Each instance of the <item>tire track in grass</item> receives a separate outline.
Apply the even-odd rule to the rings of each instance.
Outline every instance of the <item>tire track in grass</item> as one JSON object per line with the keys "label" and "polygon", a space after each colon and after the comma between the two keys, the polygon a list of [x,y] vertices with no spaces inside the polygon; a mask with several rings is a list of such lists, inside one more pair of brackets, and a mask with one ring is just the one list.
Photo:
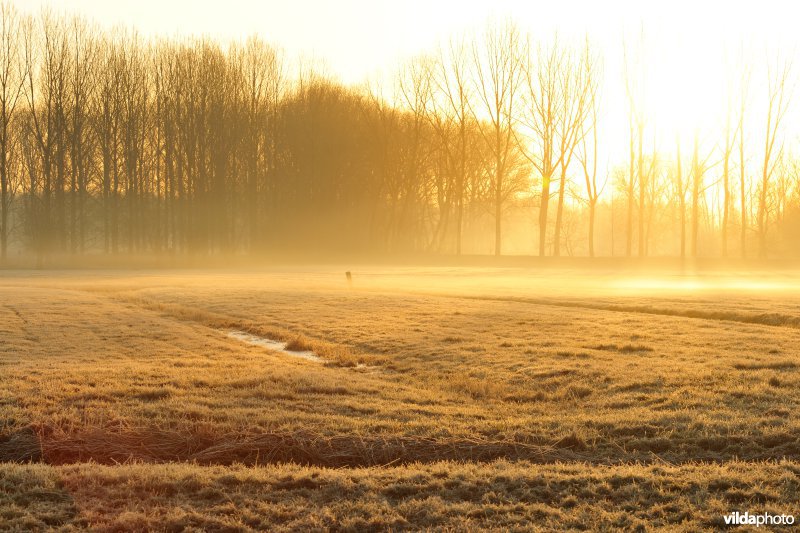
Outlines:
{"label": "tire track in grass", "polygon": [[455,295],[420,292],[410,292],[417,295],[481,301],[491,301],[517,303],[564,308],[570,308],[664,316],[705,320],[723,321],[785,328],[800,329],[800,316],[795,316],[778,313],[761,313],[757,314],[739,313],[731,311],[711,311],[695,309],[674,309],[644,305],[631,305],[592,303],[580,301],[567,301],[544,298],[519,297],[511,296],[467,295]]}

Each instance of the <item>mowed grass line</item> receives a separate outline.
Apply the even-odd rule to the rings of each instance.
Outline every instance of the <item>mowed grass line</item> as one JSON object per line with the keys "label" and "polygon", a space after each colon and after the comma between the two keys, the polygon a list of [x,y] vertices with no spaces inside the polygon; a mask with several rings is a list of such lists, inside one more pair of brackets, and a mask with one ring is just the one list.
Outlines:
{"label": "mowed grass line", "polygon": [[749,313],[731,309],[714,309],[715,305],[712,301],[706,308],[679,306],[670,307],[651,304],[634,305],[621,303],[605,302],[600,298],[596,301],[562,299],[501,296],[460,295],[452,298],[460,298],[490,301],[516,302],[544,306],[587,309],[625,313],[636,313],[707,320],[726,321],[780,327],[800,328],[800,316],[773,312]]}

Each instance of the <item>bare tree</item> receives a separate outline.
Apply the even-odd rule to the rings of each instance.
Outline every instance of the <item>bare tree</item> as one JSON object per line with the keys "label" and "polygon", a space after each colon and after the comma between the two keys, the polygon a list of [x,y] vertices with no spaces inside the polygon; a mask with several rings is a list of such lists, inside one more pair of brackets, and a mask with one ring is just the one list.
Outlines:
{"label": "bare tree", "polygon": [[747,197],[746,182],[745,137],[744,120],[748,102],[749,70],[747,66],[743,66],[741,71],[740,84],[738,89],[739,95],[739,102],[737,120],[737,129],[739,134],[738,149],[739,158],[740,198],[740,240],[741,256],[746,258],[747,210],[746,201]]}
{"label": "bare tree", "polygon": [[[405,233],[400,228],[406,229],[419,193],[426,195],[428,191],[425,185],[429,145],[426,136],[429,117],[428,112],[432,88],[430,57],[417,57],[403,68],[399,77],[399,88],[404,108],[408,113],[409,150],[402,169],[401,192],[402,199],[399,205],[399,214],[394,241],[401,239]],[[441,215],[433,225],[438,227],[442,220]],[[430,247],[431,241],[426,245]]]}
{"label": "bare tree", "polygon": [[462,250],[464,209],[466,190],[468,155],[468,129],[473,118],[472,104],[473,90],[469,83],[471,73],[468,59],[466,41],[462,38],[457,40],[451,40],[447,52],[440,51],[438,63],[439,68],[437,74],[434,78],[434,82],[439,92],[443,95],[457,131],[456,136],[456,146],[453,151],[456,161],[456,179],[454,197],[456,205],[456,218],[455,222],[456,232],[456,255],[460,255]]}
{"label": "bare tree", "polygon": [[[474,44],[473,53],[478,99],[489,124],[488,128],[482,129],[485,141],[493,156],[491,172],[494,202],[495,236],[494,254],[500,256],[502,247],[502,222],[503,204],[508,192],[506,180],[511,169],[514,148],[516,107],[518,103],[521,75],[520,41],[519,30],[509,22],[502,26],[490,26],[485,33],[483,42]],[[481,114],[476,111],[476,119],[481,120]]]}
{"label": "bare tree", "polygon": [[541,193],[539,209],[539,256],[545,255],[549,207],[551,195],[551,186],[557,172],[559,181],[553,248],[553,254],[558,256],[560,252],[561,233],[568,167],[584,132],[584,124],[589,110],[588,101],[592,86],[592,77],[595,60],[589,49],[588,42],[580,58],[571,49],[561,46],[556,39],[549,48],[540,45],[536,47],[536,54],[532,53],[533,45],[528,44],[528,54],[524,70],[527,89],[523,122],[530,132],[530,143],[524,140],[517,142],[523,145],[530,145],[522,151],[541,177]]}
{"label": "bare tree", "polygon": [[85,207],[87,198],[93,155],[93,139],[89,128],[90,110],[89,103],[93,98],[97,51],[97,43],[93,36],[94,32],[83,19],[74,18],[71,25],[71,75],[69,81],[71,95],[70,108],[70,118],[68,126],[71,182],[70,209],[70,234],[71,252],[85,251],[87,227]]}
{"label": "bare tree", "polygon": [[782,149],[782,145],[776,145],[781,125],[789,106],[790,98],[788,84],[791,64],[787,61],[783,63],[768,64],[767,76],[768,80],[767,94],[768,100],[766,115],[766,124],[764,138],[764,149],[757,217],[757,224],[759,240],[759,257],[765,257],[767,252],[768,206],[767,202],[770,182]]}
{"label": "bare tree", "polygon": [[645,245],[644,223],[645,219],[644,206],[647,189],[646,174],[644,168],[644,157],[643,150],[646,119],[644,108],[645,90],[644,53],[644,33],[642,28],[640,32],[638,55],[631,60],[628,50],[627,42],[623,43],[625,78],[625,87],[628,105],[630,141],[629,149],[630,155],[629,168],[627,220],[626,251],[626,256],[631,256],[633,245],[633,217],[635,197],[635,192],[638,188],[638,253],[640,257],[644,255]]}
{"label": "bare tree", "polygon": [[38,167],[40,176],[32,181],[30,194],[41,196],[41,209],[30,215],[36,217],[36,247],[40,262],[44,253],[56,245],[63,250],[66,246],[66,217],[64,198],[67,168],[66,122],[68,99],[68,79],[69,43],[64,21],[57,18],[49,11],[45,11],[36,19],[31,19],[25,32],[25,94],[28,106],[30,133],[38,149],[29,160],[29,170]]}
{"label": "bare tree", "polygon": [[432,130],[431,141],[428,147],[428,162],[434,169],[429,183],[436,198],[436,222],[427,249],[433,251],[443,251],[451,219],[451,212],[458,203],[458,154],[455,138],[456,119],[447,100],[446,91],[442,90],[443,81],[439,79],[443,64],[441,54],[437,57],[426,57],[420,60],[423,72],[427,77],[426,83],[428,99],[425,116]]}
{"label": "bare tree", "polygon": [[[720,234],[722,256],[730,255],[737,214],[741,219],[741,252],[745,255],[748,232],[758,234],[760,255],[766,255],[768,234],[785,240],[800,202],[796,160],[782,148],[790,97],[789,64],[769,65],[763,159],[759,149],[757,179],[746,157],[747,68],[728,96],[728,113],[715,132],[695,133],[693,146],[682,154],[680,137],[668,159],[655,143],[661,131],[646,113],[645,49],[625,48],[625,83],[630,141],[626,164],[613,166],[613,188],[610,207],[602,196],[609,172],[603,172],[599,58],[587,43],[582,49],[551,40],[534,46],[510,23],[492,26],[477,41],[452,40],[434,58],[422,57],[402,69],[393,99],[344,85],[317,71],[302,70],[296,84],[286,71],[279,51],[255,37],[227,47],[208,39],[144,40],[128,29],[104,33],[82,19],[58,16],[46,10],[36,17],[19,17],[9,4],[0,4],[0,259],[18,243],[42,259],[47,252],[104,252],[221,254],[309,244],[377,251],[463,252],[467,247],[502,254],[510,221],[528,220],[520,211],[539,208],[528,234],[537,238],[539,255],[576,253],[579,233],[588,228],[588,255],[594,256],[606,233],[597,222],[610,209],[612,254],[627,216],[625,254],[643,256],[668,250],[680,239],[681,256],[709,253],[701,244]],[[720,174],[710,173],[720,155]],[[720,139],[712,150],[708,138]]]}
{"label": "bare tree", "polygon": [[22,28],[17,14],[13,6],[4,2],[0,6],[0,260],[6,260],[9,238],[11,205],[17,186],[17,177],[12,175],[11,162],[14,148],[13,123],[16,117],[17,105],[22,92],[25,77],[21,54]]}
{"label": "bare tree", "polygon": [[541,192],[538,221],[539,238],[538,243],[539,256],[545,256],[549,204],[551,196],[551,185],[555,174],[566,153],[560,149],[558,123],[560,110],[565,108],[560,102],[565,96],[559,89],[559,76],[563,59],[557,43],[546,53],[539,46],[535,57],[531,51],[532,46],[529,41],[527,48],[528,53],[524,71],[527,89],[525,124],[532,133],[532,150],[523,152],[536,170],[541,180]]}
{"label": "bare tree", "polygon": [[722,256],[727,258],[728,252],[728,237],[729,214],[731,200],[730,179],[730,163],[735,143],[735,139],[738,132],[731,130],[730,115],[730,108],[726,113],[724,134],[725,138],[723,150],[723,214],[721,224],[721,228]]}
{"label": "bare tree", "polygon": [[[598,185],[597,176],[598,150],[599,74],[594,61],[589,60],[588,51],[583,66],[586,71],[585,76],[588,89],[587,100],[587,120],[582,123],[583,130],[580,136],[581,148],[578,157],[582,167],[586,186],[587,201],[589,210],[588,248],[590,257],[595,257],[594,240],[596,211],[597,203],[608,178],[607,174],[602,184]],[[591,145],[586,145],[588,139]]]}
{"label": "bare tree", "polygon": [[703,200],[706,189],[705,176],[710,167],[709,161],[713,153],[709,151],[709,153],[703,158],[700,153],[700,142],[699,133],[696,129],[694,136],[691,170],[691,198],[692,202],[691,235],[691,257],[698,257],[698,245],[700,214],[700,204]]}
{"label": "bare tree", "polygon": [[568,51],[562,64],[560,89],[562,93],[561,103],[562,107],[557,121],[559,134],[560,168],[559,185],[556,218],[554,230],[553,249],[553,256],[560,256],[560,249],[566,185],[568,180],[568,170],[578,145],[584,132],[584,124],[590,109],[588,102],[592,89],[596,58],[592,54],[587,40],[582,56],[578,59],[572,51]]}
{"label": "bare tree", "polygon": [[91,110],[93,134],[99,149],[99,162],[102,174],[100,188],[102,207],[104,252],[119,252],[119,237],[120,215],[119,211],[121,174],[119,145],[120,145],[122,107],[119,87],[122,74],[122,64],[119,57],[119,35],[105,36],[98,46],[96,89],[91,100]]}
{"label": "bare tree", "polygon": [[684,180],[682,164],[680,137],[676,136],[675,172],[674,186],[675,194],[678,201],[680,232],[680,257],[684,258],[686,254],[686,194],[688,190],[688,180]]}

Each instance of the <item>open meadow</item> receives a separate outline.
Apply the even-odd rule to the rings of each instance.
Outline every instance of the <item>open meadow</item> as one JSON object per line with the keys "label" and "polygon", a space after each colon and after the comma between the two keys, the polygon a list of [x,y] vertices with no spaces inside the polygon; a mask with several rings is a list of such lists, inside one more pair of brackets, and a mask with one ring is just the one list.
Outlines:
{"label": "open meadow", "polygon": [[800,280],[791,269],[768,272],[657,271],[546,268],[385,267],[354,267],[351,285],[339,267],[212,271],[5,271],[0,279],[0,520],[11,529],[182,530],[383,529],[626,529],[715,530],[729,511],[792,513],[800,497]]}
{"label": "open meadow", "polygon": [[357,0],[128,0],[0,0],[0,532],[600,531],[665,532],[782,531],[800,527],[800,5],[782,0],[760,2]]}

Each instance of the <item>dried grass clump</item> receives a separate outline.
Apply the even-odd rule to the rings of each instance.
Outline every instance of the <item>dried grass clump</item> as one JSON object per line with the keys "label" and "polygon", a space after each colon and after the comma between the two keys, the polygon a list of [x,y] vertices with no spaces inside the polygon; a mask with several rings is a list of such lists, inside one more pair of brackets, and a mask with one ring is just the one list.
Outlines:
{"label": "dried grass clump", "polygon": [[41,460],[42,456],[42,452],[39,439],[36,433],[32,428],[28,427],[15,432],[5,437],[0,437],[0,463],[7,462],[16,462],[20,463],[29,462],[37,462]]}
{"label": "dried grass clump", "polygon": [[38,444],[32,441],[28,447],[31,452],[37,447],[41,448],[41,461],[55,465],[88,462],[111,464],[137,462],[156,463],[177,461],[211,465],[292,463],[328,467],[364,467],[389,464],[429,463],[444,460],[484,462],[501,458],[522,459],[538,462],[550,462],[559,459],[551,447],[514,441],[471,437],[440,438],[417,436],[324,435],[310,431],[218,434],[202,431],[192,434],[164,429],[142,428],[119,431],[98,428],[78,433],[68,433],[52,428],[38,428]]}
{"label": "dried grass clump", "polygon": [[313,346],[311,342],[307,339],[301,335],[297,335],[286,343],[286,350],[291,351],[300,352],[309,351],[313,351]]}
{"label": "dried grass clump", "polygon": [[655,351],[652,347],[646,345],[636,344],[627,344],[619,348],[619,351],[623,353],[648,352]]}
{"label": "dried grass clump", "polygon": [[478,378],[462,375],[450,376],[446,382],[447,387],[452,390],[459,393],[464,393],[475,399],[498,399],[509,395],[510,390],[502,384],[487,378]]}

